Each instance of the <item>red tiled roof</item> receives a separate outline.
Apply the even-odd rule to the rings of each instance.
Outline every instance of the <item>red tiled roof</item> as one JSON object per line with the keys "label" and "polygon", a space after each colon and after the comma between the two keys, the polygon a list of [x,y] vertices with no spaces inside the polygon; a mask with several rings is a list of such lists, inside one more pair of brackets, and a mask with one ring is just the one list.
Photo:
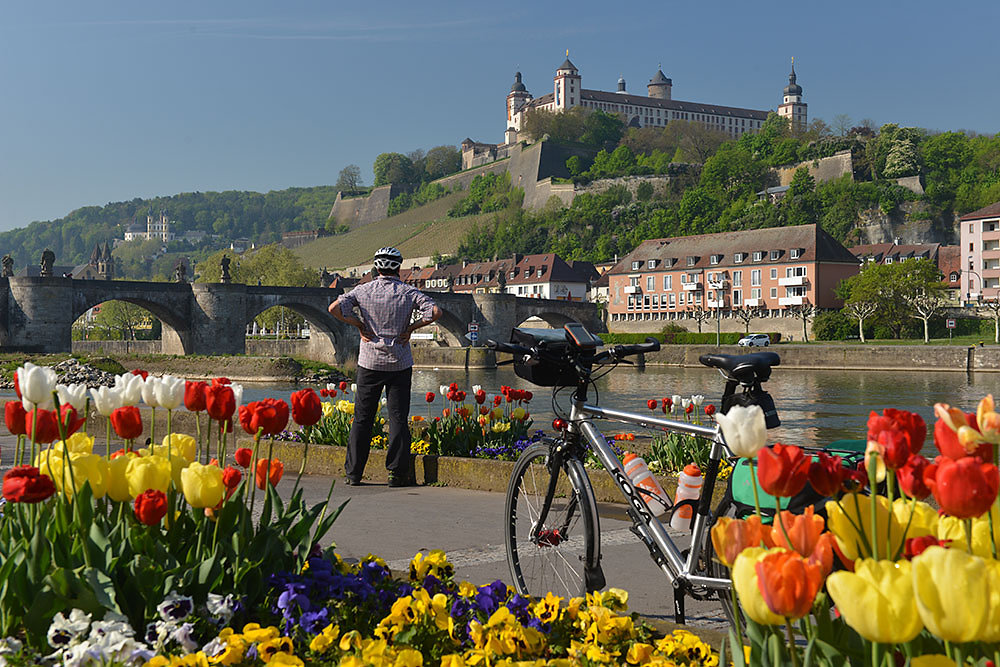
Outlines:
{"label": "red tiled roof", "polygon": [[996,202],[978,210],[969,213],[961,217],[960,220],[971,220],[994,217],[1000,217],[1000,202]]}
{"label": "red tiled roof", "polygon": [[848,250],[857,257],[861,258],[874,257],[876,262],[882,262],[885,257],[891,257],[896,261],[914,257],[923,257],[937,262],[940,245],[936,243],[928,244],[906,244],[880,243],[878,244],[866,244],[854,246]]}

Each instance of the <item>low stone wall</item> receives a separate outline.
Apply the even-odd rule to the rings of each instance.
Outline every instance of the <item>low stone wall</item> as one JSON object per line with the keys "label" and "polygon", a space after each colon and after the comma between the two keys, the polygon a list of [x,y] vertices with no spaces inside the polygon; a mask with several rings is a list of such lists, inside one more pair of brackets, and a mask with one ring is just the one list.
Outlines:
{"label": "low stone wall", "polygon": [[160,354],[162,344],[160,340],[151,340],[147,341],[72,341],[72,353],[77,354],[97,355],[120,354]]}
{"label": "low stone wall", "polygon": [[[829,370],[873,371],[925,370],[930,371],[973,371],[1000,372],[1000,348],[970,348],[959,346],[887,345],[840,345],[814,344],[806,345],[782,344],[765,349],[779,354],[782,368]],[[668,345],[655,353],[645,355],[645,364],[650,365],[679,366],[701,366],[699,358],[702,354],[720,352],[715,345]],[[721,348],[722,353],[732,354],[765,351],[761,348],[739,348],[731,345]]]}
{"label": "low stone wall", "polygon": [[246,355],[251,356],[274,357],[285,357],[290,356],[295,357],[308,358],[309,339],[251,339],[247,338],[246,343]]}
{"label": "low stone wall", "polygon": [[491,350],[481,347],[453,347],[413,346],[414,367],[423,368],[456,368],[469,369],[494,368],[496,364],[496,354]]}
{"label": "low stone wall", "polygon": [[[696,321],[692,319],[681,320],[652,320],[608,321],[608,328],[611,333],[642,333],[653,334],[661,332],[667,324],[675,324],[695,333],[699,330]],[[775,318],[756,318],[751,321],[750,332],[780,332],[784,341],[802,341],[802,321],[794,317]],[[724,318],[720,320],[720,328],[722,333],[745,333],[745,325],[739,318]],[[704,333],[716,333],[716,322],[714,318],[703,322],[701,330]],[[812,335],[812,320],[809,320],[809,335]]]}

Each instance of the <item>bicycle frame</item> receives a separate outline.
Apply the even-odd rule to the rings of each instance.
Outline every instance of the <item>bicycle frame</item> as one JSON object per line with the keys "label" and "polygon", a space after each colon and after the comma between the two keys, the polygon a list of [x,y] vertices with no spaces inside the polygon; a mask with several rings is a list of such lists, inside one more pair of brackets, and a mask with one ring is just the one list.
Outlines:
{"label": "bicycle frame", "polygon": [[[726,452],[724,439],[719,428],[637,414],[588,404],[574,395],[568,430],[571,437],[584,437],[598,459],[608,471],[629,504],[629,513],[639,536],[646,545],[653,559],[671,582],[674,590],[675,614],[678,623],[684,623],[684,598],[688,590],[694,586],[724,592],[731,588],[731,580],[702,576],[694,573],[706,535],[710,529],[712,496],[720,462]],[[592,418],[613,420],[648,428],[702,437],[711,440],[712,446],[701,497],[695,509],[690,548],[686,559],[659,519],[651,513],[636,487],[626,473],[623,465],[595,425],[591,422]]]}

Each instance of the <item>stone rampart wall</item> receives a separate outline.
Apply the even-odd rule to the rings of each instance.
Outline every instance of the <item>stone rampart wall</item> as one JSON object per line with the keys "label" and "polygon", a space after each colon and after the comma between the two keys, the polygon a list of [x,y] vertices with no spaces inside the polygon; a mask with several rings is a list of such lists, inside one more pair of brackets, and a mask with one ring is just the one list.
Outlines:
{"label": "stone rampart wall", "polygon": [[806,161],[793,165],[776,168],[780,185],[790,185],[795,172],[798,168],[806,167],[817,183],[821,183],[839,178],[846,174],[853,176],[853,162],[850,150],[845,150],[828,157]]}
{"label": "stone rampart wall", "polygon": [[403,192],[411,189],[407,186],[393,184],[374,188],[371,193],[365,196],[343,199],[339,193],[330,214],[338,223],[347,225],[353,229],[386,218],[391,199]]}

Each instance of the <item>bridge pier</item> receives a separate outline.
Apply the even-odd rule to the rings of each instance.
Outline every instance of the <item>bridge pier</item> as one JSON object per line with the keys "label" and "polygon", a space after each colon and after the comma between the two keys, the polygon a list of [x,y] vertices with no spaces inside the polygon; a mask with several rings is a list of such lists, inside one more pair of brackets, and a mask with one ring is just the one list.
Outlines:
{"label": "bridge pier", "polygon": [[61,277],[8,277],[9,293],[7,299],[7,340],[4,346],[19,350],[43,353],[57,353],[71,350],[73,315],[72,290],[68,288],[68,280]]}
{"label": "bridge pier", "polygon": [[211,355],[220,354],[244,354],[246,350],[245,335],[247,286],[242,284],[202,283],[192,283],[190,287],[192,296],[190,330],[191,328],[190,353]]}
{"label": "bridge pier", "polygon": [[517,297],[511,294],[491,293],[473,294],[475,304],[482,317],[479,327],[479,343],[482,344],[491,339],[501,342],[509,341],[512,329],[519,324],[516,317],[517,309]]}

